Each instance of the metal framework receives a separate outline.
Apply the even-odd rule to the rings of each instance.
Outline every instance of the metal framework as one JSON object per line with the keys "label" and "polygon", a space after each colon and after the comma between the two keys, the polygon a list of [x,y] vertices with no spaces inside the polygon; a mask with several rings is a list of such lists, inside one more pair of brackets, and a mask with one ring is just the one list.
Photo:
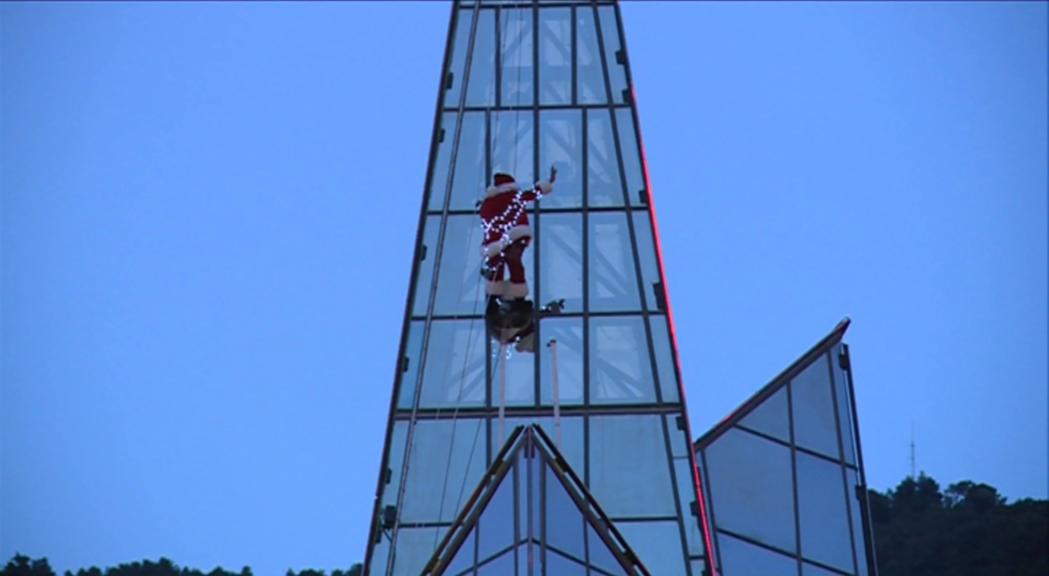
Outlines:
{"label": "metal framework", "polygon": [[703,474],[703,488],[707,496],[714,544],[722,574],[729,576],[753,574],[812,576],[877,576],[850,362],[847,345],[841,341],[850,322],[846,318],[833,331],[695,444]]}
{"label": "metal framework", "polygon": [[551,364],[548,349],[539,345],[537,353],[501,357],[484,332],[480,220],[474,209],[494,171],[511,171],[523,185],[540,178],[553,163],[560,170],[554,192],[529,211],[534,240],[526,255],[532,298],[539,302],[564,298],[567,308],[561,316],[545,318],[536,324],[537,342],[557,339],[563,456],[641,560],[655,575],[712,575],[701,525],[705,520],[670,312],[619,7],[612,1],[471,1],[453,3],[435,114],[431,149],[382,461],[379,474],[364,573],[417,575],[437,548],[503,444],[498,432],[499,398],[492,376],[506,369],[505,413],[510,426],[535,423],[552,432]]}
{"label": "metal framework", "polygon": [[527,427],[519,426],[514,430],[423,571],[423,576],[461,576],[477,574],[532,576],[578,574],[648,576],[648,572],[571,468],[541,427],[534,424]]}

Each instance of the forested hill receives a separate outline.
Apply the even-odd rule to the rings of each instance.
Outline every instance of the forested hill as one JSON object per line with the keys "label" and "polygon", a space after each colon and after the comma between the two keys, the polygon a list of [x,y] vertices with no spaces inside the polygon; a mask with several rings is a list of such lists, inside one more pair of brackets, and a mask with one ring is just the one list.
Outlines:
{"label": "forested hill", "polygon": [[[992,486],[965,481],[952,484],[943,491],[935,480],[923,474],[916,479],[907,477],[896,488],[883,493],[871,490],[869,495],[880,576],[1049,576],[1049,501],[1025,499],[1007,503]],[[103,569],[94,567],[65,572],[63,576],[253,576],[250,567],[234,572],[216,568],[207,572],[179,566],[163,558],[155,562],[146,560]],[[46,559],[33,559],[17,554],[0,572],[0,576],[56,576]],[[321,570],[288,571],[285,576],[329,576]],[[351,570],[334,570],[330,576],[350,576],[358,572]]]}
{"label": "forested hill", "polygon": [[908,478],[885,494],[870,490],[869,497],[880,576],[1049,576],[1049,501],[1023,499],[1008,504],[993,486],[965,481],[953,484],[942,491],[934,479],[923,474],[916,479]]}

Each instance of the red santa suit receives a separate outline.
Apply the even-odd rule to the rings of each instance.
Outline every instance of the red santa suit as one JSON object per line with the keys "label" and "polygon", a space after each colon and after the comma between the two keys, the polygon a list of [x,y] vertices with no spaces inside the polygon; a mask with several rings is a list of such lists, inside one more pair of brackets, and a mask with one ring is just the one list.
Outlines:
{"label": "red santa suit", "polygon": [[[484,230],[483,253],[485,258],[488,281],[485,292],[491,296],[499,296],[511,299],[524,298],[529,294],[521,257],[532,236],[527,213],[527,204],[552,192],[552,182],[538,181],[532,190],[522,191],[510,175],[499,173],[494,176],[494,184],[488,188],[480,210]],[[510,282],[503,281],[505,268],[509,268]]]}

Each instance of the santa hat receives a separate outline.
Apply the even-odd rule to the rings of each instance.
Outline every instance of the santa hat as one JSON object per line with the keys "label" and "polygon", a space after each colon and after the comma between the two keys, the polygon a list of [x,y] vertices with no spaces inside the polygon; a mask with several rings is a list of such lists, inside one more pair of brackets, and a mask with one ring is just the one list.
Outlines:
{"label": "santa hat", "polygon": [[500,186],[504,184],[511,184],[515,182],[514,178],[510,174],[499,172],[494,174],[493,181],[493,186]]}
{"label": "santa hat", "polygon": [[515,192],[519,189],[512,175],[506,173],[498,172],[493,175],[493,185],[487,188],[486,193],[486,198],[499,194],[507,192]]}

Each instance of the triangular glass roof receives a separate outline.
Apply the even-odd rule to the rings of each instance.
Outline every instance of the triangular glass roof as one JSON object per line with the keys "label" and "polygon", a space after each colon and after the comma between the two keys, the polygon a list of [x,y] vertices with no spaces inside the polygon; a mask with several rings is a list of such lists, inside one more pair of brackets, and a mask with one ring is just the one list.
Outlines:
{"label": "triangular glass roof", "polygon": [[426,576],[457,576],[489,574],[503,576],[526,576],[588,574],[613,576],[649,574],[564,458],[537,424],[515,429],[422,572]]}

